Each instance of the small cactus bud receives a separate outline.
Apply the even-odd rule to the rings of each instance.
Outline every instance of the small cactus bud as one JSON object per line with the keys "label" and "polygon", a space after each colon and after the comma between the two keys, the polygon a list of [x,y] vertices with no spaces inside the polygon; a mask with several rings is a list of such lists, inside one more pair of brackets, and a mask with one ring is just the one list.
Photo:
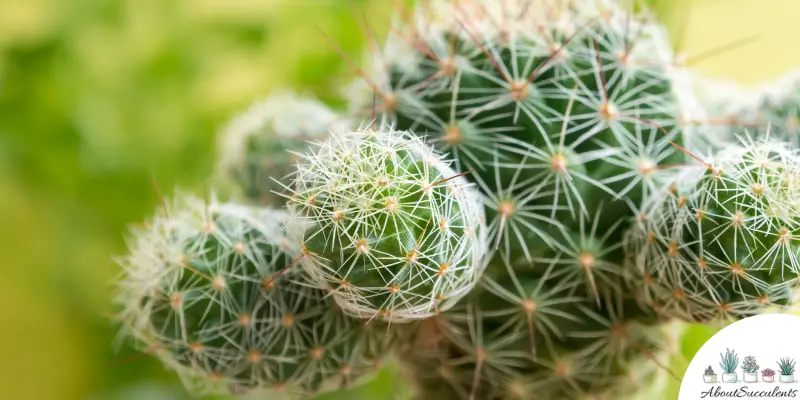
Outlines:
{"label": "small cactus bud", "polygon": [[223,178],[232,179],[240,186],[245,196],[256,204],[283,204],[286,200],[279,194],[284,191],[281,182],[291,175],[297,156],[293,153],[306,151],[309,141],[324,139],[331,130],[339,129],[347,123],[342,118],[316,99],[304,97],[283,90],[255,104],[228,124],[221,138],[222,157],[219,167],[219,173]]}

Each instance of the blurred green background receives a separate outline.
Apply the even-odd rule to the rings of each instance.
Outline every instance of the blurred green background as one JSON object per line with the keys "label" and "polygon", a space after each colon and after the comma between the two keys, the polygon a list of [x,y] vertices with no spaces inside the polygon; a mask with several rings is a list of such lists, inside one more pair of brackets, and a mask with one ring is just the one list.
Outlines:
{"label": "blurred green background", "polygon": [[[124,360],[131,352],[125,348],[117,352],[112,345],[117,328],[110,319],[110,292],[117,269],[111,257],[125,251],[124,234],[128,225],[146,218],[156,209],[157,197],[150,180],[152,176],[167,195],[176,187],[198,191],[207,190],[215,161],[216,135],[227,120],[275,87],[287,85],[313,92],[325,100],[336,102],[336,87],[354,75],[315,27],[319,27],[358,60],[368,42],[357,25],[366,19],[377,32],[385,33],[395,2],[383,0],[0,0],[0,250],[0,397],[11,399],[187,399],[179,384],[152,357]],[[795,0],[659,0],[655,5],[689,55],[698,54],[758,33],[755,41],[713,57],[700,59],[694,67],[708,74],[751,84],[774,78],[800,63],[800,54],[793,45],[800,29],[792,18],[800,13],[800,3]],[[341,398],[385,398],[393,388],[391,372],[386,372],[376,384]],[[707,338],[709,332],[697,328],[684,345],[687,356]]]}

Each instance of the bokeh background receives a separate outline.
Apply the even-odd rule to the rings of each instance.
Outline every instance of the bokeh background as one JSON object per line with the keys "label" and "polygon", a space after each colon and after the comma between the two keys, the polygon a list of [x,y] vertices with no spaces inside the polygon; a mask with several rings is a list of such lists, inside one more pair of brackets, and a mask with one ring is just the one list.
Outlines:
{"label": "bokeh background", "polygon": [[[337,87],[355,75],[316,29],[321,29],[358,61],[369,43],[358,26],[366,20],[379,36],[385,34],[396,0],[0,0],[0,399],[188,399],[178,382],[152,358],[131,356],[129,349],[114,350],[113,342],[117,331],[109,304],[113,280],[118,271],[112,256],[125,252],[124,234],[128,226],[151,215],[158,201],[151,179],[167,194],[178,188],[200,192],[208,190],[215,162],[217,132],[231,117],[275,88],[289,86],[313,93],[336,106]],[[795,38],[800,37],[800,2],[796,0],[656,0],[653,5],[699,73],[754,85],[774,78],[800,64]],[[390,368],[369,386],[328,398],[379,399],[401,391]],[[689,330],[680,350],[688,359],[712,332],[696,327]],[[718,52],[742,39],[750,41]]]}

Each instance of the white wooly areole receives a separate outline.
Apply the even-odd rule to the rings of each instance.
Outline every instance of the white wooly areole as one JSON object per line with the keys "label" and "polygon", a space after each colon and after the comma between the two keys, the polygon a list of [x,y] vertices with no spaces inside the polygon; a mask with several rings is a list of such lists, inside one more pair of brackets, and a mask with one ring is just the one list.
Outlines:
{"label": "white wooly areole", "polygon": [[334,132],[328,140],[319,144],[299,162],[288,205],[293,218],[309,226],[298,238],[303,250],[300,262],[318,285],[329,288],[340,307],[350,315],[399,322],[425,318],[449,308],[472,289],[483,271],[488,247],[483,207],[479,194],[464,177],[414,135],[393,130],[390,126],[381,126],[377,129],[364,129],[353,132]]}

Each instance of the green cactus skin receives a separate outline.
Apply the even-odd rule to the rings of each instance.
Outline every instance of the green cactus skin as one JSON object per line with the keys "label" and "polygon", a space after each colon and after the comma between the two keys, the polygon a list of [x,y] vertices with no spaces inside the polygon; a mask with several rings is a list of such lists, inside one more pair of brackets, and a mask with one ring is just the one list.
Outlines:
{"label": "green cactus skin", "polygon": [[728,322],[759,313],[771,306],[784,306],[792,303],[800,272],[800,218],[800,157],[784,143],[747,139],[721,150],[705,169],[689,169],[645,209],[637,225],[628,233],[626,245],[631,256],[632,286],[638,292],[645,305],[656,309],[663,314],[696,322]]}
{"label": "green cactus skin", "polygon": [[376,57],[374,70],[359,102],[357,93],[351,112],[359,119],[375,113],[379,119],[424,137],[428,143],[453,157],[456,169],[473,171],[466,176],[479,187],[484,197],[492,252],[485,275],[466,303],[433,318],[441,321],[436,349],[424,351],[420,360],[411,355],[408,365],[420,378],[421,393],[424,398],[507,398],[525,391],[528,382],[547,398],[576,398],[595,393],[612,393],[630,373],[630,366],[653,361],[662,347],[658,340],[661,323],[659,316],[644,308],[625,290],[626,267],[622,240],[639,207],[669,181],[672,165],[685,163],[689,157],[681,151],[684,88],[677,83],[669,47],[659,26],[645,17],[627,13],[610,2],[574,1],[497,4],[477,0],[418,8],[417,20],[398,23],[385,51]]}
{"label": "green cactus skin", "polygon": [[352,384],[376,366],[391,350],[392,336],[381,330],[379,322],[366,326],[365,322],[345,316],[328,297],[325,290],[312,287],[301,270],[292,270],[278,277],[278,272],[292,262],[292,242],[287,240],[281,226],[289,219],[285,212],[250,208],[229,203],[204,205],[201,200],[190,198],[185,205],[170,211],[169,216],[157,217],[144,228],[135,232],[130,254],[120,260],[125,272],[120,284],[120,301],[125,329],[146,351],[155,353],[167,366],[177,372],[189,390],[196,394],[240,394],[260,390],[279,390],[292,394],[308,394]]}
{"label": "green cactus skin", "polygon": [[476,190],[443,159],[414,136],[383,125],[376,130],[368,129],[332,135],[328,141],[318,144],[316,151],[305,155],[298,167],[289,206],[294,218],[310,226],[299,239],[305,255],[300,262],[319,285],[331,287],[338,303],[348,314],[398,322],[427,317],[447,308],[473,288],[483,269],[486,240],[483,208]]}
{"label": "green cactus skin", "polygon": [[[592,2],[566,2],[563,6],[550,4],[521,18],[523,3],[507,6],[502,29],[486,20],[465,20],[487,6],[479,1],[466,1],[451,10],[450,22],[430,21],[422,10],[419,23],[397,27],[385,53],[375,58],[385,62],[370,79],[377,94],[376,113],[400,129],[414,131],[454,158],[457,170],[473,170],[469,176],[484,192],[492,240],[511,260],[524,256],[528,262],[564,252],[583,253],[582,244],[571,246],[583,224],[595,223],[602,229],[633,215],[631,204],[637,205],[663,184],[669,165],[683,163],[686,157],[672,143],[680,141],[680,106],[672,84],[669,48],[658,25],[628,14],[612,5],[596,8]],[[365,118],[372,110],[371,95],[355,105],[352,112]],[[589,286],[603,286],[604,279],[575,275]],[[621,242],[624,225],[605,238],[612,244]],[[602,258],[622,258],[619,247]],[[592,297],[598,298],[601,291],[612,288],[594,287]],[[587,240],[590,247],[600,242],[598,237]]]}
{"label": "green cactus skin", "polygon": [[276,92],[267,98],[254,104],[247,110],[232,120],[226,127],[221,138],[221,160],[218,171],[223,180],[233,180],[237,185],[246,199],[255,204],[272,205],[281,205],[286,200],[279,194],[283,186],[278,182],[290,179],[294,164],[297,160],[296,153],[307,151],[309,141],[324,139],[331,130],[341,130],[347,125],[347,121],[324,104],[314,98],[306,97],[285,90]]}

